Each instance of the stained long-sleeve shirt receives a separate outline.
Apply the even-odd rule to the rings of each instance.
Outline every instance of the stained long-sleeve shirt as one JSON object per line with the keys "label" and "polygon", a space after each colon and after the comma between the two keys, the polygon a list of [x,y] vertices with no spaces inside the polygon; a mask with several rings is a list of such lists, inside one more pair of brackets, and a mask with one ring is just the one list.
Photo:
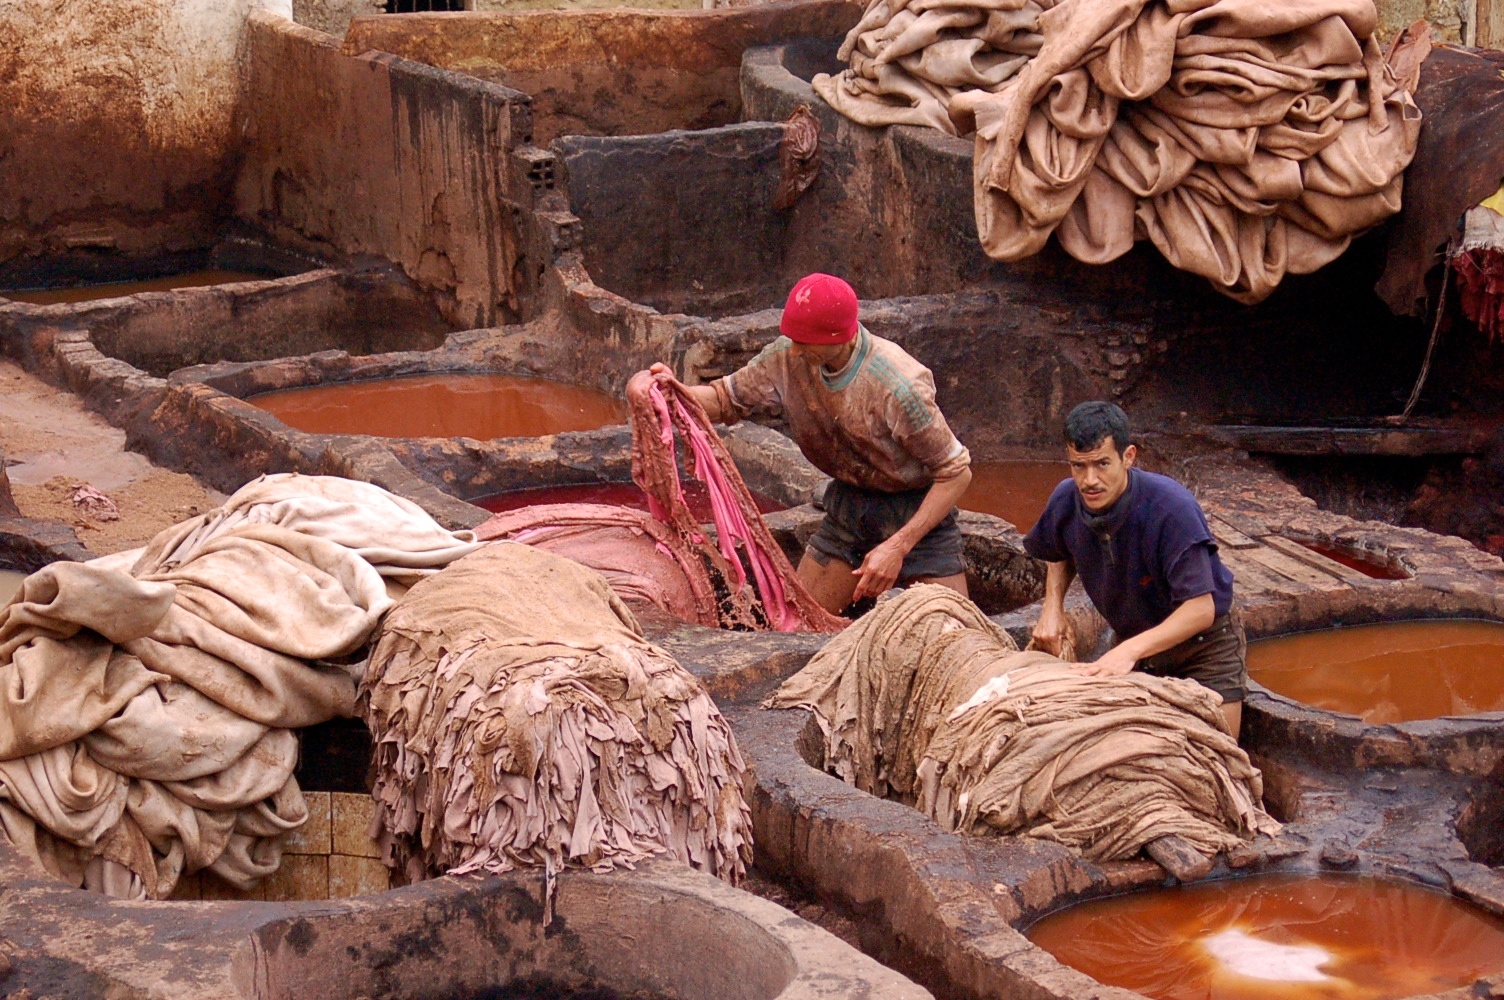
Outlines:
{"label": "stained long-sleeve shirt", "polygon": [[955,436],[936,403],[932,373],[895,344],[860,327],[852,357],[839,372],[793,359],[790,339],[780,336],[740,370],[712,383],[727,423],[746,418],[784,418],[794,441],[812,464],[829,476],[855,486],[885,492],[899,492],[927,487],[936,481],[953,478],[969,467],[970,453]]}

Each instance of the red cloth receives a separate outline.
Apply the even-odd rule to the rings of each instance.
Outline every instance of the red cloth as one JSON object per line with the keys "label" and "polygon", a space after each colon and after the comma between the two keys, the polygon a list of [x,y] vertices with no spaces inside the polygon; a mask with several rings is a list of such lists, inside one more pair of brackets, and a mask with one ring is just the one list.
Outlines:
{"label": "red cloth", "polygon": [[1456,272],[1462,313],[1471,321],[1493,342],[1504,332],[1504,250],[1487,247],[1476,247],[1457,254],[1451,261]]}

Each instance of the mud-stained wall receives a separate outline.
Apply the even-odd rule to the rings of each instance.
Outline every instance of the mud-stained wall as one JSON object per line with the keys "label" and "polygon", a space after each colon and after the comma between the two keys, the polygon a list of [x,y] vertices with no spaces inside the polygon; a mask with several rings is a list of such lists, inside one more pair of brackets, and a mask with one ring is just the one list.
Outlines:
{"label": "mud-stained wall", "polygon": [[385,10],[385,0],[292,0],[294,20],[298,23],[342,38],[350,22],[356,17],[382,14]]}
{"label": "mud-stained wall", "polygon": [[518,303],[511,288],[518,243],[509,197],[511,148],[530,133],[527,96],[489,83],[378,53],[344,55],[333,37],[265,14],[251,18],[246,119],[247,151],[235,188],[235,213],[281,238],[330,246],[342,252],[379,255],[399,264],[419,285],[436,293],[447,320],[462,327],[486,326],[514,319]]}
{"label": "mud-stained wall", "polygon": [[543,146],[559,135],[630,135],[712,127],[737,121],[741,110],[738,82],[742,52],[749,47],[802,37],[840,37],[855,24],[863,5],[843,0],[814,0],[725,10],[645,11],[625,10],[509,13],[365,18],[353,22],[346,37],[346,53],[379,50],[505,84],[532,95],[536,142]]}
{"label": "mud-stained wall", "polygon": [[0,264],[22,255],[45,255],[86,246],[131,251],[202,245],[210,240],[214,224],[224,215],[238,148],[239,55],[248,11],[264,8],[291,15],[288,0],[0,0]]}

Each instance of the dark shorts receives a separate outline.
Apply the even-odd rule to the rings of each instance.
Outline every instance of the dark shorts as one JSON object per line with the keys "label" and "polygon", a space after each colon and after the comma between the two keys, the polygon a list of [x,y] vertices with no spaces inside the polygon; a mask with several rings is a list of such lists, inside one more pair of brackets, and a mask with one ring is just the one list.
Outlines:
{"label": "dark shorts", "polygon": [[[871,491],[832,479],[824,494],[825,518],[808,544],[809,554],[823,566],[835,558],[857,569],[872,549],[892,536],[914,516],[928,492],[928,488],[896,493]],[[954,509],[906,555],[899,578],[900,583],[923,577],[946,577],[964,573],[962,554],[963,541]]]}
{"label": "dark shorts", "polygon": [[1156,676],[1183,678],[1196,681],[1221,695],[1226,703],[1245,700],[1247,689],[1246,656],[1246,638],[1238,610],[1235,604],[1230,614],[1217,617],[1206,630],[1170,649],[1140,661],[1135,668]]}

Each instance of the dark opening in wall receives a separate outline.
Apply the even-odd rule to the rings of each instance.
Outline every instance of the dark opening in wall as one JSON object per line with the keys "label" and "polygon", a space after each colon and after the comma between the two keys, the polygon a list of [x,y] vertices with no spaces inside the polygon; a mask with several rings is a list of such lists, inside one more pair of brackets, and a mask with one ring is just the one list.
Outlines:
{"label": "dark opening in wall", "polygon": [[385,8],[387,13],[401,13],[443,11],[464,11],[466,7],[466,0],[386,0]]}

